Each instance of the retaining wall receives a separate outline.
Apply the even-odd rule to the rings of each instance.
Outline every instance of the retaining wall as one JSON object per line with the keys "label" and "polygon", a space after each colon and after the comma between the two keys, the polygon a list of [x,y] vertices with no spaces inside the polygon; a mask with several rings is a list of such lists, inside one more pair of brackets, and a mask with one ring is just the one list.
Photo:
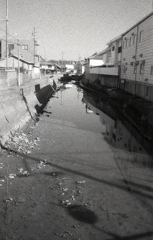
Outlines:
{"label": "retaining wall", "polygon": [[29,82],[25,82],[22,86],[17,86],[9,87],[6,82],[3,82],[2,86],[3,86],[0,91],[0,113],[1,111],[0,118],[0,139],[1,143],[4,143],[7,139],[10,133],[11,132],[12,132],[16,129],[23,126],[30,118],[34,118],[36,113],[35,106],[37,104],[39,104],[35,94],[35,85],[40,84],[41,88],[45,86],[50,83],[50,78],[48,77],[44,77],[40,79],[36,79]]}

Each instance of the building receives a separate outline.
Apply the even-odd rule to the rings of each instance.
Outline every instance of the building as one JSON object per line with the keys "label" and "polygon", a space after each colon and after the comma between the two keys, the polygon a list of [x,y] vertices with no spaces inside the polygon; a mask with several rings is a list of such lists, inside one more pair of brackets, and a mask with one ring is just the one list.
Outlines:
{"label": "building", "polygon": [[55,63],[50,62],[52,61],[47,61],[43,60],[41,61],[40,62],[40,69],[42,73],[50,74],[55,72],[56,71],[57,71],[55,64]]}
{"label": "building", "polygon": [[[39,78],[40,76],[39,56],[37,54],[37,43],[32,40],[23,40],[21,41],[13,39],[8,39],[7,50],[6,47],[6,40],[2,39],[0,39],[0,73],[1,81],[4,82],[8,79],[14,79],[9,81],[9,86],[16,83],[19,85],[27,81],[29,81],[33,79]],[[6,56],[6,51],[7,53],[7,59]]]}
{"label": "building", "polygon": [[[37,54],[37,43],[31,40],[24,40],[20,41],[13,39],[9,39],[8,42],[8,65],[8,69],[10,69],[14,68],[13,61],[9,60],[9,58],[20,59],[18,60],[22,62],[22,66],[29,66],[29,69],[26,70],[31,70],[33,66],[34,67],[38,67],[39,65],[39,57]],[[0,68],[2,64],[3,66],[4,59],[6,62],[6,41],[2,39],[0,39]]]}
{"label": "building", "polygon": [[97,53],[87,59],[85,63],[85,76],[86,80],[90,83],[97,82],[101,85],[120,88],[132,94],[147,100],[153,102],[153,11],[146,16],[122,34],[108,43],[108,47],[99,53]]}
{"label": "building", "polygon": [[37,47],[38,45],[36,41],[35,40],[35,44],[33,40],[22,40],[18,42],[16,41],[13,42],[15,43],[9,43],[8,46],[9,52],[9,56],[14,56],[20,59],[20,58],[25,61],[34,66],[38,66],[39,64],[39,56],[37,54]]}
{"label": "building", "polygon": [[96,80],[98,81],[100,85],[102,85],[114,87],[118,87],[119,83],[119,69],[121,61],[121,52],[122,48],[121,43],[121,36],[118,36],[118,37],[112,40],[107,44],[108,46],[107,48],[97,54],[97,53],[92,56],[86,60],[85,67],[86,78],[91,82],[95,81]]}
{"label": "building", "polygon": [[126,91],[143,98],[149,100],[153,102],[153,12],[149,14],[137,23],[124,33],[122,35],[122,49],[121,68],[120,83],[120,87]]}

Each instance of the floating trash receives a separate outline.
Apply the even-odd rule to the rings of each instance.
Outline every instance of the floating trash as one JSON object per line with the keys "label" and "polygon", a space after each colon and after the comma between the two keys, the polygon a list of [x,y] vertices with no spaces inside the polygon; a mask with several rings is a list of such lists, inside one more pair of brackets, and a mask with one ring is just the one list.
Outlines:
{"label": "floating trash", "polygon": [[67,190],[68,192],[68,188],[62,188],[62,191],[66,192]]}
{"label": "floating trash", "polygon": [[87,182],[83,180],[84,181],[78,181],[75,183],[79,184],[83,184]]}
{"label": "floating trash", "polygon": [[22,174],[25,176],[29,176],[31,174],[27,171],[24,171]]}
{"label": "floating trash", "polygon": [[68,200],[62,200],[61,203],[61,205],[70,206],[71,204],[72,203]]}
{"label": "floating trash", "polygon": [[11,179],[15,178],[16,174],[9,174],[9,178],[13,178]]}
{"label": "floating trash", "polygon": [[13,201],[13,198],[7,198],[9,199],[5,199],[4,202],[8,203]]}
{"label": "floating trash", "polygon": [[5,180],[4,179],[0,179],[0,182],[5,182]]}
{"label": "floating trash", "polygon": [[25,170],[22,168],[18,168],[19,173],[25,176],[29,176],[31,174],[27,171],[23,171]]}
{"label": "floating trash", "polygon": [[75,199],[73,195],[72,197],[72,201],[75,201]]}

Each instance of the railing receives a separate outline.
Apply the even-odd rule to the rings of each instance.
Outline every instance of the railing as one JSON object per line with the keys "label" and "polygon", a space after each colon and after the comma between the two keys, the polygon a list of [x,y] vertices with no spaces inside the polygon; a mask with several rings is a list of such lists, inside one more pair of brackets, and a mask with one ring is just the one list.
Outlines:
{"label": "railing", "polygon": [[92,74],[98,74],[107,75],[111,75],[118,76],[118,67],[93,67],[95,68],[90,68],[89,72]]}

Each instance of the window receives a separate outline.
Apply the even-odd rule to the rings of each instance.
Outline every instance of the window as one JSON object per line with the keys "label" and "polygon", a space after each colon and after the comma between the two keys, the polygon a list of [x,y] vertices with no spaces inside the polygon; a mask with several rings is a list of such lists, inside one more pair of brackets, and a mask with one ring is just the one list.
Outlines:
{"label": "window", "polygon": [[128,48],[127,47],[127,39],[125,39],[123,43],[124,49]]}
{"label": "window", "polygon": [[132,37],[130,37],[129,42],[129,47],[132,46]]}
{"label": "window", "polygon": [[144,72],[144,65],[143,61],[140,65],[140,74],[141,76]]}
{"label": "window", "polygon": [[146,90],[146,95],[148,98],[149,94],[149,87],[147,85]]}
{"label": "window", "polygon": [[139,42],[142,42],[143,40],[144,31],[140,31],[139,36]]}
{"label": "window", "polygon": [[119,48],[118,46],[118,53],[121,53],[122,49],[121,45]]}
{"label": "window", "polygon": [[9,50],[13,50],[14,48],[14,44],[9,44],[8,46]]}
{"label": "window", "polygon": [[2,57],[1,54],[1,40],[0,43],[0,59]]}
{"label": "window", "polygon": [[124,71],[123,69],[124,73],[126,73],[127,69],[126,65],[125,67],[124,65]]}
{"label": "window", "polygon": [[22,45],[22,49],[24,50],[28,50],[28,45]]}
{"label": "window", "polygon": [[115,50],[115,46],[113,46],[112,49],[113,52]]}
{"label": "window", "polygon": [[136,45],[137,37],[137,35],[134,35],[133,40],[133,44]]}
{"label": "window", "polygon": [[128,39],[126,39],[126,49],[128,46]]}
{"label": "window", "polygon": [[134,74],[138,73],[137,72],[137,66],[138,65],[134,64]]}
{"label": "window", "polygon": [[153,66],[151,66],[151,68],[150,75],[153,76]]}

